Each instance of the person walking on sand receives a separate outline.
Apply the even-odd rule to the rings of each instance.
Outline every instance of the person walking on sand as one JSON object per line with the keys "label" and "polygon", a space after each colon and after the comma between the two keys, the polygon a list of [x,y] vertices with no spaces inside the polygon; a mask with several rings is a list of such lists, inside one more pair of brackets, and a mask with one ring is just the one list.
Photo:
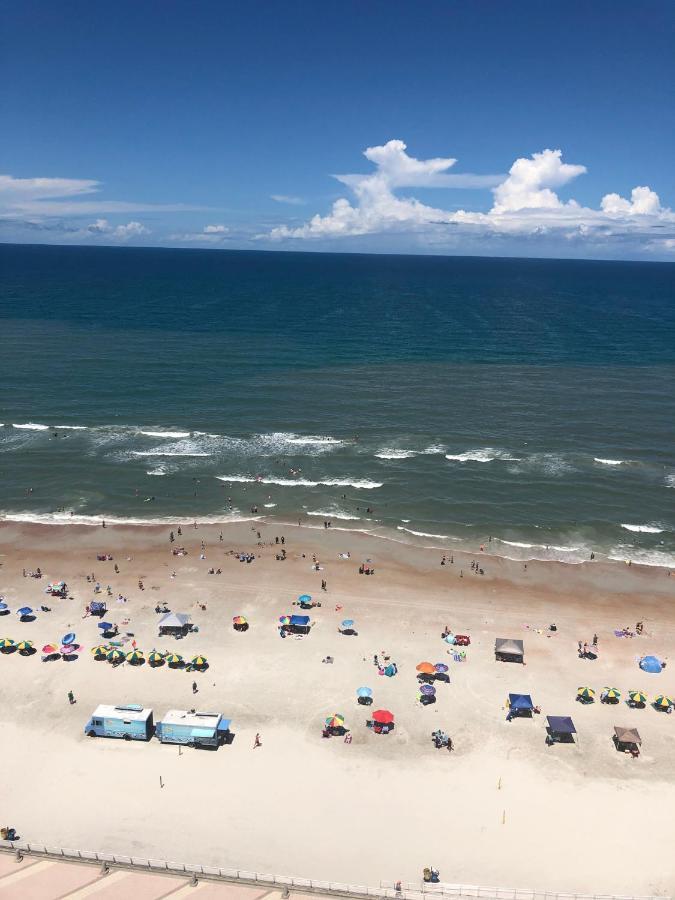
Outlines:
{"label": "person walking on sand", "polygon": [[67,694],[68,700],[70,705],[72,705],[76,702],[73,691],[71,689]]}
{"label": "person walking on sand", "polygon": [[259,733],[256,733],[253,746],[253,749],[256,749],[262,746],[261,738]]}
{"label": "person walking on sand", "polygon": [[192,690],[193,694],[196,694],[198,691],[198,687],[196,681],[193,681],[192,686]]}

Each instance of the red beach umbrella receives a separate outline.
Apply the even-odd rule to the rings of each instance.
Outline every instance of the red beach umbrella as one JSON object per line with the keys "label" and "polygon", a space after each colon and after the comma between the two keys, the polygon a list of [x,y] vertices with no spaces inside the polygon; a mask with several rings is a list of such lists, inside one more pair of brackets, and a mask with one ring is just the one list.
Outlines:
{"label": "red beach umbrella", "polygon": [[394,714],[387,710],[376,710],[372,715],[373,721],[379,724],[391,724],[394,720]]}

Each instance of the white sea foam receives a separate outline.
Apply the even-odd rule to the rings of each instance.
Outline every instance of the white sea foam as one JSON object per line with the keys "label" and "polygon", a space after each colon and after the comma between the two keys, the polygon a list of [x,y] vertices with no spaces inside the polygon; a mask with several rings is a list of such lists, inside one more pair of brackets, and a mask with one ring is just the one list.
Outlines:
{"label": "white sea foam", "polygon": [[325,519],[329,519],[334,518],[344,520],[360,520],[360,516],[351,515],[341,511],[323,510],[317,511],[309,511],[305,514],[309,516],[321,517]]}
{"label": "white sea foam", "polygon": [[468,451],[458,454],[445,454],[445,458],[450,461],[457,462],[476,462],[485,463],[497,460],[512,461],[516,461],[520,460],[505,451],[493,448],[487,447]]}
{"label": "white sea foam", "polygon": [[137,451],[132,451],[132,456],[143,457],[209,457],[213,455],[213,453],[184,450],[170,450]]}
{"label": "white sea foam", "polygon": [[339,445],[343,443],[343,441],[329,436],[301,436],[281,434],[279,436],[287,443],[297,445]]}
{"label": "white sea foam", "polygon": [[605,465],[614,466],[623,465],[626,461],[624,460],[618,460],[612,459],[598,458],[594,457],[594,462]]}
{"label": "white sea foam", "polygon": [[[195,517],[178,516],[171,516],[150,518],[112,516],[105,514],[97,516],[78,514],[72,515],[68,512],[48,513],[22,513],[0,512],[0,520],[9,522],[43,524],[70,524],[94,526],[100,528],[103,520],[108,525],[136,525],[145,526],[179,524],[185,526],[195,521]],[[229,514],[196,517],[197,522],[203,524],[215,524],[237,522],[257,521],[261,516],[242,516],[239,510],[234,510]]]}
{"label": "white sea foam", "polygon": [[190,437],[190,432],[157,431],[149,431],[141,430],[139,433],[145,436],[164,438],[172,438],[177,439]]}
{"label": "white sea foam", "polygon": [[665,481],[666,487],[675,488],[675,473],[672,473],[665,476]]}
{"label": "white sea foam", "polygon": [[275,503],[267,503],[263,505],[266,508],[274,508],[278,505]]}
{"label": "white sea foam", "polygon": [[611,549],[608,554],[608,559],[615,561],[630,561],[635,564],[675,569],[675,555],[664,551],[656,550],[643,550],[626,547],[620,545]]}
{"label": "white sea foam", "polygon": [[625,523],[620,526],[626,530],[633,532],[655,534],[663,533],[664,529],[654,525],[643,525],[625,524]]}
{"label": "white sea foam", "polygon": [[306,487],[327,486],[350,487],[358,489],[373,489],[382,487],[382,483],[377,482],[366,479],[355,480],[339,479],[323,479],[314,481],[302,478],[293,479],[273,478],[262,476],[255,477],[251,476],[233,475],[235,476],[215,476],[220,480],[226,482],[253,483],[270,484],[289,487],[301,486]]}
{"label": "white sea foam", "polygon": [[27,430],[31,430],[40,431],[49,430],[50,425],[35,423],[25,423],[21,424],[13,423],[13,427],[17,429]]}
{"label": "white sea foam", "polygon": [[146,474],[150,476],[164,476],[168,474],[166,468],[161,465],[151,470],[147,470]]}
{"label": "white sea foam", "polygon": [[512,458],[516,464],[508,467],[507,471],[511,474],[535,473],[540,472],[546,475],[551,475],[556,477],[561,476],[569,472],[574,471],[574,467],[560,455],[552,453],[536,453],[521,459]]}
{"label": "white sea foam", "polygon": [[402,526],[397,526],[397,530],[406,532],[416,536],[424,537],[433,539],[444,540],[452,540],[454,539],[446,535],[427,533],[406,528]]}
{"label": "white sea foam", "polygon": [[404,459],[413,457],[417,455],[415,451],[395,450],[384,449],[374,454],[377,458],[389,460]]}
{"label": "white sea foam", "polygon": [[86,426],[74,425],[55,425],[51,427],[55,430],[63,430],[82,431],[86,431],[90,429]]}

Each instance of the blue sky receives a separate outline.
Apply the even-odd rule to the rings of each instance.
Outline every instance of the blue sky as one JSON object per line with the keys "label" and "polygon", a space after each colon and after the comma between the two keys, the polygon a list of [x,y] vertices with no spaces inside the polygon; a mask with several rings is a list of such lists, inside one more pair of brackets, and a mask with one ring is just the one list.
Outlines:
{"label": "blue sky", "polygon": [[[218,2],[25,2],[0,5],[1,142],[0,147],[0,240],[282,249],[675,259],[675,122],[675,6],[670,2],[573,2],[562,5],[537,2],[272,2],[253,4]],[[362,175],[338,181],[332,175]]]}

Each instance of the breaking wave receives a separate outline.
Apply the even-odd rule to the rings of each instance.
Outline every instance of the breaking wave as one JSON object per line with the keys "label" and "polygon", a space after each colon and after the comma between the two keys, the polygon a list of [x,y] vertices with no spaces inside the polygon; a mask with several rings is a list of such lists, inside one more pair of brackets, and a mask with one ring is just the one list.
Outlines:
{"label": "breaking wave", "polygon": [[664,529],[653,525],[639,525],[627,524],[621,524],[621,528],[633,532],[655,534],[663,533]]}
{"label": "breaking wave", "polygon": [[292,479],[278,478],[273,478],[262,476],[255,477],[251,476],[235,475],[231,476],[216,476],[217,479],[225,482],[252,483],[269,484],[287,487],[293,487],[297,486],[308,487],[325,486],[352,487],[356,489],[374,489],[382,487],[382,483],[364,479],[347,480],[343,479],[321,479],[315,481],[303,478]]}

